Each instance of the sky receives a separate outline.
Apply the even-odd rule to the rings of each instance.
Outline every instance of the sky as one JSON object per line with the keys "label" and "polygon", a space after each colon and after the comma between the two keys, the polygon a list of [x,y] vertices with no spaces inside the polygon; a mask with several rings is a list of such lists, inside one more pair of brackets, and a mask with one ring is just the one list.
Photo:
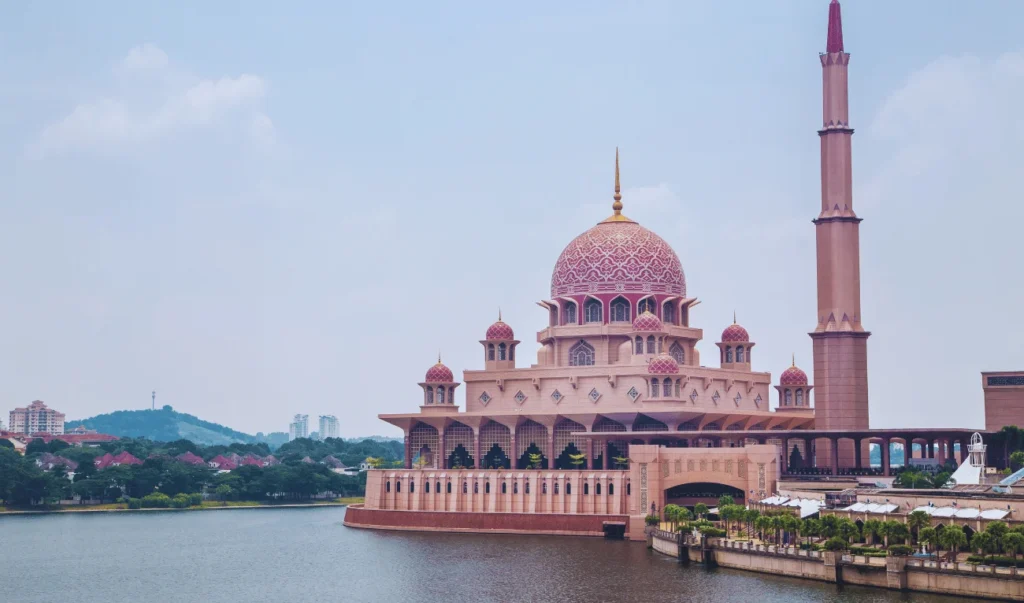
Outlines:
{"label": "sky", "polygon": [[[0,7],[0,403],[3,412],[39,398],[74,419],[155,402],[248,432],[284,431],[294,413],[338,415],[343,436],[398,433],[375,415],[418,410],[420,381],[439,353],[454,371],[483,368],[480,340],[499,309],[522,341],[519,367],[532,363],[555,259],[570,240],[609,214],[615,147],[621,152],[624,213],[660,234],[681,256],[690,294],[702,300],[690,319],[706,335],[699,348],[707,364],[734,312],[756,342],[753,369],[779,375],[794,357],[808,372],[816,313],[813,224],[820,205],[821,70],[817,55],[825,46],[828,0],[469,3],[440,2],[9,3]],[[1019,310],[1024,298],[1020,150],[1024,141],[1024,45],[1019,37],[1024,4],[1011,0],[849,0],[842,6],[854,135],[854,207],[861,219],[863,325],[873,333],[868,343],[871,427],[982,427],[981,371],[1024,369]]]}

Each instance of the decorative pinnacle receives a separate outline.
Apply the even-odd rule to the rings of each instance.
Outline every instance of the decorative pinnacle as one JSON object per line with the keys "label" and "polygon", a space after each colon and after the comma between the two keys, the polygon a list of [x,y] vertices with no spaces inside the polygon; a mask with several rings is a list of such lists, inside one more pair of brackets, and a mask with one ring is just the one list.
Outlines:
{"label": "decorative pinnacle", "polygon": [[621,201],[620,177],[619,170],[619,156],[618,147],[616,147],[615,166],[614,197],[613,207],[614,215],[620,215],[623,205]]}
{"label": "decorative pinnacle", "polygon": [[500,306],[498,309],[498,322],[502,322],[502,316]]}
{"label": "decorative pinnacle", "polygon": [[830,4],[829,11],[828,30],[827,45],[826,49],[827,53],[844,52],[841,16],[841,8],[838,0],[832,0]]}
{"label": "decorative pinnacle", "polygon": [[[795,353],[793,353],[792,358],[792,366],[795,367]],[[834,1],[836,0],[832,0]]]}
{"label": "decorative pinnacle", "polygon": [[733,324],[737,324],[736,312],[734,309],[734,320]]}
{"label": "decorative pinnacle", "polygon": [[442,364],[441,357],[441,355],[440,350],[438,354],[438,359],[437,364]]}

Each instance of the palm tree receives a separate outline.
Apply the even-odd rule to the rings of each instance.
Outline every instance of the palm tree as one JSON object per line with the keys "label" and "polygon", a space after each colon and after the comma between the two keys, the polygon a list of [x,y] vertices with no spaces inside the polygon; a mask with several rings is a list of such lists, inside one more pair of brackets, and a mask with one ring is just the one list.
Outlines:
{"label": "palm tree", "polygon": [[665,520],[669,522],[672,526],[672,532],[676,531],[677,511],[679,508],[679,506],[674,504],[667,504],[662,509]]}
{"label": "palm tree", "polygon": [[919,537],[918,534],[921,528],[930,526],[931,520],[931,516],[926,512],[919,510],[915,510],[908,515],[906,522],[908,527],[911,531],[913,538],[912,542],[916,542]]}
{"label": "palm tree", "polygon": [[919,542],[925,544],[925,548],[926,552],[930,552],[931,546],[936,544],[938,540],[938,533],[935,528],[929,527],[921,528],[918,538]]}
{"label": "palm tree", "polygon": [[771,528],[774,534],[774,540],[777,547],[780,540],[780,533],[783,528],[783,521],[782,516],[776,515],[771,518]]}
{"label": "palm tree", "polygon": [[882,526],[882,522],[876,519],[869,519],[864,522],[862,531],[865,537],[871,537],[871,545],[875,544],[875,540],[881,536]]}
{"label": "palm tree", "polygon": [[768,516],[762,515],[756,518],[754,522],[754,526],[757,530],[759,539],[763,541],[766,532],[772,528],[772,518]]}

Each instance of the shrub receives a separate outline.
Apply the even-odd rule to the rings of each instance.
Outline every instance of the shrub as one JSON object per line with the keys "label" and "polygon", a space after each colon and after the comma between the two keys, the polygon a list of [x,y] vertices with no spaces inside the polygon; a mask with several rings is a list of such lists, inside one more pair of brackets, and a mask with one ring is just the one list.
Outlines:
{"label": "shrub", "polygon": [[1024,568],[1024,559],[1014,559],[1010,557],[1002,556],[991,556],[970,555],[967,559],[968,564],[969,563],[992,565],[1003,567],[1011,567],[1015,566],[1019,568]]}
{"label": "shrub", "polygon": [[171,507],[180,509],[189,507],[191,503],[191,499],[189,495],[184,493],[180,493],[171,499]]}
{"label": "shrub", "polygon": [[889,556],[900,557],[910,556],[914,551],[913,547],[906,545],[890,545],[887,550]]}
{"label": "shrub", "polygon": [[824,544],[825,550],[830,551],[845,551],[848,547],[848,542],[841,538],[837,537],[834,537],[827,540]]}
{"label": "shrub", "polygon": [[718,537],[722,537],[726,535],[726,531],[723,529],[712,527],[700,527],[699,530],[704,536],[713,538]]}
{"label": "shrub", "polygon": [[649,526],[658,525],[660,521],[659,517],[655,515],[646,515],[645,518],[645,524]]}
{"label": "shrub", "polygon": [[189,495],[190,499],[190,506],[199,506],[203,503],[203,498],[202,494],[198,493],[194,493]]}
{"label": "shrub", "polygon": [[127,509],[142,509],[142,500],[137,498],[128,498],[127,501]]}
{"label": "shrub", "polygon": [[171,499],[165,493],[155,492],[145,496],[141,500],[141,504],[143,508],[167,508],[171,506]]}

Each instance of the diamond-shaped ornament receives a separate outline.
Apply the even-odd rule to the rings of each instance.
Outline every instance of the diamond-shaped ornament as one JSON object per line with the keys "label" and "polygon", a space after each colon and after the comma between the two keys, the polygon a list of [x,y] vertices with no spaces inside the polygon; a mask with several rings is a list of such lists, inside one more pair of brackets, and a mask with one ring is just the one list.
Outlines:
{"label": "diamond-shaped ornament", "polygon": [[712,396],[712,400],[717,404],[720,398],[720,393],[716,390]]}
{"label": "diamond-shaped ornament", "polygon": [[627,396],[634,402],[640,397],[640,393],[635,386],[628,389]]}
{"label": "diamond-shaped ornament", "polygon": [[485,391],[479,396],[479,400],[486,406],[487,403],[491,400],[491,396]]}
{"label": "diamond-shaped ornament", "polygon": [[515,394],[514,399],[515,399],[517,403],[522,404],[527,398],[527,396],[520,390]]}
{"label": "diamond-shaped ornament", "polygon": [[552,399],[556,404],[560,402],[563,397],[563,396],[557,389],[552,392],[551,397]]}
{"label": "diamond-shaped ornament", "polygon": [[598,401],[601,396],[600,392],[595,388],[594,388],[589,392],[588,396],[591,401],[595,403]]}
{"label": "diamond-shaped ornament", "polygon": [[691,402],[695,402],[698,397],[698,393],[696,389],[693,389],[690,395]]}

